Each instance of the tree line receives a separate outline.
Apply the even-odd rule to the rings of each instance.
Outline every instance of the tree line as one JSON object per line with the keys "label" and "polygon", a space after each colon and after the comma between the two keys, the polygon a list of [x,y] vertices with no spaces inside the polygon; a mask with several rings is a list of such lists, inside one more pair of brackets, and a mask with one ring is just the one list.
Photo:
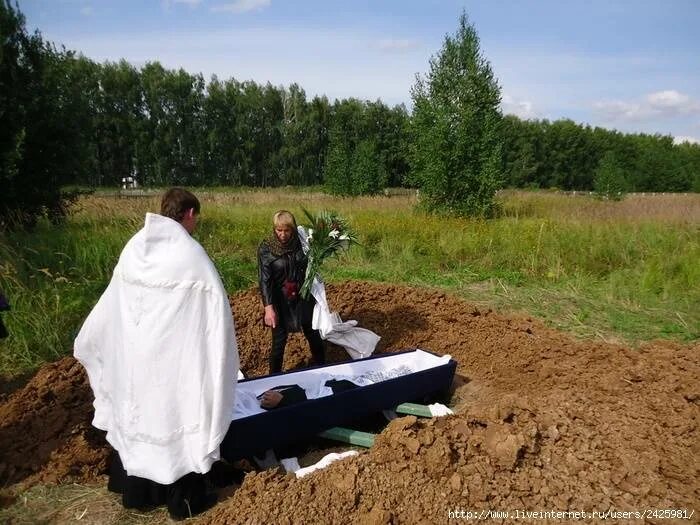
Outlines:
{"label": "tree line", "polygon": [[[28,34],[22,14],[6,0],[0,3],[2,50],[0,57],[0,144],[1,218],[20,213],[31,218],[42,212],[60,218],[66,201],[61,189],[67,186],[118,186],[123,177],[131,175],[143,186],[188,185],[241,185],[262,187],[286,185],[324,185],[330,192],[353,195],[375,193],[388,186],[430,186],[436,177],[445,179],[441,193],[465,181],[434,170],[430,162],[437,162],[443,170],[479,169],[489,179],[487,194],[500,186],[592,190],[603,158],[606,173],[615,175],[618,186],[637,191],[700,191],[700,146],[687,144],[674,145],[671,136],[628,134],[576,124],[571,121],[524,120],[495,111],[501,94],[487,63],[482,63],[476,34],[463,15],[457,35],[447,38],[441,56],[430,64],[440,68],[413,87],[414,110],[354,98],[331,102],[324,96],[309,98],[299,85],[284,87],[213,77],[207,83],[202,75],[164,68],[156,61],[137,68],[125,61],[98,63],[72,51],[57,48],[38,33]],[[452,159],[469,154],[472,160],[451,164],[444,152],[450,150]],[[480,185],[461,184],[465,193],[482,191]],[[463,102],[457,109],[448,107],[456,93]],[[473,69],[459,67],[454,61],[467,60]],[[457,81],[453,72],[473,71]],[[485,96],[471,96],[480,89]]]}
{"label": "tree line", "polygon": [[642,134],[625,134],[617,131],[581,125],[569,120],[560,120],[552,122],[545,120],[523,120],[507,114],[503,119],[503,171],[507,186],[518,188],[559,188],[567,190],[591,190],[595,188],[596,178],[602,168],[611,167],[617,171],[619,184],[625,191],[648,192],[700,192],[700,145],[687,143],[675,145],[671,136]]}

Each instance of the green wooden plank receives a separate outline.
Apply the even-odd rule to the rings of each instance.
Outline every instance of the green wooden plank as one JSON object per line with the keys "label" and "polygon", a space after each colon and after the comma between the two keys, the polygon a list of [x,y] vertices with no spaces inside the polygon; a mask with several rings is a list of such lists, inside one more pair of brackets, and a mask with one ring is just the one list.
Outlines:
{"label": "green wooden plank", "polygon": [[375,434],[363,432],[341,427],[333,427],[319,434],[319,436],[324,438],[369,448],[373,446],[375,438]]}
{"label": "green wooden plank", "polygon": [[428,406],[419,404],[411,403],[403,403],[394,408],[397,413],[412,415],[422,417],[432,417],[432,414]]}

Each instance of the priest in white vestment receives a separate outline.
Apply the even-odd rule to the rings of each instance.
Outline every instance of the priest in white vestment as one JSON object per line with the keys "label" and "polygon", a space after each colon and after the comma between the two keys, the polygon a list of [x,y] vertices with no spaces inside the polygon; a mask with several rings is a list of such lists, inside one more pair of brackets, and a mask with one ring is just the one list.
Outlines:
{"label": "priest in white vestment", "polygon": [[107,440],[116,451],[125,472],[124,479],[153,482],[164,495],[161,501],[151,501],[138,495],[127,495],[129,483],[115,482],[116,490],[123,493],[125,506],[140,507],[167,503],[173,517],[187,517],[211,504],[198,477],[208,472],[219,457],[219,446],[230,424],[239,362],[233,319],[227,295],[217,270],[201,245],[191,237],[196,225],[200,206],[196,197],[186,190],[174,187],[163,196],[160,215],[147,213],[144,227],[129,240],[121,254],[109,285],[85,321],[75,341],[74,354],[86,369],[95,398],[94,426],[105,431]]}

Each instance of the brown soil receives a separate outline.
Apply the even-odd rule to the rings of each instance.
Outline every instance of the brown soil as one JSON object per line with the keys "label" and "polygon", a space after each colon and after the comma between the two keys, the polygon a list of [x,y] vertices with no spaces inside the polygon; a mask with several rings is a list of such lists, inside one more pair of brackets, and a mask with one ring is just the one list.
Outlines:
{"label": "brown soil", "polygon": [[[322,523],[329,522],[392,523],[447,522],[449,510],[593,510],[693,509],[700,513],[700,443],[698,425],[700,413],[700,344],[649,343],[637,349],[588,341],[578,342],[530,318],[505,316],[475,307],[441,292],[375,284],[352,282],[328,286],[329,299],[343,318],[353,318],[382,336],[378,352],[418,347],[440,354],[450,353],[459,363],[453,403],[456,416],[431,420],[401,418],[391,423],[370,450],[300,480],[276,471],[248,474],[241,487],[203,517],[214,523]],[[36,482],[101,481],[107,454],[101,434],[91,428],[91,394],[83,370],[71,357],[41,368],[24,388],[0,399],[0,484],[20,488]],[[269,335],[262,326],[259,296],[251,289],[232,298],[243,371],[252,376],[266,373]],[[287,369],[305,365],[309,357],[303,337],[291,336],[284,361]],[[328,354],[331,360],[346,359],[344,351],[333,347]]]}

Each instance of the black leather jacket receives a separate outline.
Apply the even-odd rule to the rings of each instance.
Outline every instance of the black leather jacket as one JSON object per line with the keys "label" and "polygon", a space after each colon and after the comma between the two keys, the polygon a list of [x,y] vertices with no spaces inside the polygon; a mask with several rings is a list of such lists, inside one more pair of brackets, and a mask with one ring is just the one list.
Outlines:
{"label": "black leather jacket", "polygon": [[260,246],[258,252],[259,286],[262,299],[264,306],[273,305],[280,322],[291,332],[295,332],[301,329],[302,324],[310,323],[314,302],[312,298],[304,300],[298,295],[296,299],[288,299],[283,290],[284,284],[286,280],[294,281],[297,285],[297,291],[299,295],[304,279],[308,260],[301,248],[281,256],[276,256],[271,253],[268,245],[264,241]]}
{"label": "black leather jacket", "polygon": [[306,272],[307,258],[301,249],[277,257],[271,253],[267,244],[263,242],[258,249],[259,286],[264,306],[272,304],[278,306],[285,298],[283,291],[283,285],[286,280],[294,281],[300,290]]}

